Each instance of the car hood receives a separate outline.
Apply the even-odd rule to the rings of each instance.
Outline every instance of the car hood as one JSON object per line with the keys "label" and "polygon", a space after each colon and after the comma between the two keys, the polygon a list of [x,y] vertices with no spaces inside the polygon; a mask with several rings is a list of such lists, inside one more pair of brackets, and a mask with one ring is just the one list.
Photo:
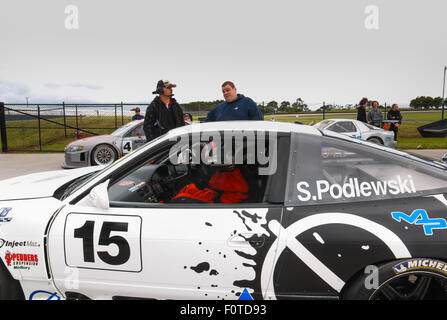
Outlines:
{"label": "car hood", "polygon": [[73,145],[87,145],[94,144],[98,141],[111,141],[116,139],[118,137],[111,135],[107,134],[105,135],[101,135],[84,138],[73,141],[68,144],[67,147],[69,147]]}
{"label": "car hood", "polygon": [[30,199],[34,198],[51,197],[58,188],[63,185],[74,179],[89,173],[101,170],[105,166],[94,166],[92,167],[88,167],[76,169],[51,171],[30,174],[0,181],[0,201],[9,200]]}

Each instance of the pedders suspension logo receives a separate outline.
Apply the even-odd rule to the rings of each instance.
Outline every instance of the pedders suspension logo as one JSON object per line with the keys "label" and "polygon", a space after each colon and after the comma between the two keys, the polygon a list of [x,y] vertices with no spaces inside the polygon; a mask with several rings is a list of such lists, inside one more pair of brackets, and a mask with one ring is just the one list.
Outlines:
{"label": "pedders suspension logo", "polygon": [[7,251],[5,256],[5,260],[7,264],[7,266],[11,266],[15,269],[22,269],[29,270],[31,266],[37,266],[38,264],[38,255],[36,254],[32,254],[12,253],[8,251]]}

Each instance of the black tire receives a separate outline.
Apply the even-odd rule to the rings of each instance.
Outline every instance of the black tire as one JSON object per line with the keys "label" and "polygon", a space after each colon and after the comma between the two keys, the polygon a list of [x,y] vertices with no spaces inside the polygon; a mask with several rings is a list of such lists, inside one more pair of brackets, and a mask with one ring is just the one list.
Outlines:
{"label": "black tire", "polygon": [[433,267],[424,267],[421,263],[421,267],[414,267],[410,269],[400,267],[420,261],[428,264],[428,262],[439,264],[443,267],[447,265],[445,262],[433,259],[424,259],[409,259],[394,261],[378,266],[378,286],[375,288],[367,288],[366,283],[371,284],[371,273],[367,274],[362,272],[351,281],[345,285],[340,295],[340,299],[355,300],[447,300],[447,272]]}
{"label": "black tire", "polygon": [[0,300],[23,300],[25,299],[23,291],[19,281],[14,279],[9,272],[1,260],[0,261]]}
{"label": "black tire", "polygon": [[93,166],[98,165],[108,165],[112,163],[117,160],[118,156],[118,154],[116,150],[112,145],[108,144],[100,144],[93,149],[91,153],[91,163]]}
{"label": "black tire", "polygon": [[383,145],[383,143],[381,139],[376,137],[374,137],[367,140],[368,141],[379,145]]}

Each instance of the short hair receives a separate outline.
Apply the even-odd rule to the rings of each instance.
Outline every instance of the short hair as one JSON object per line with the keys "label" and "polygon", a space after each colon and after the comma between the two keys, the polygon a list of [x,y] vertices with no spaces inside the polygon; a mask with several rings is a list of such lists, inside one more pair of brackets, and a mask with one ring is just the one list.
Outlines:
{"label": "short hair", "polygon": [[394,106],[398,106],[398,104],[394,104],[393,103],[392,108],[394,108]]}
{"label": "short hair", "polygon": [[368,103],[368,99],[365,97],[361,99],[359,103],[359,105],[363,105],[367,103]]}
{"label": "short hair", "polygon": [[229,81],[225,81],[222,85],[221,87],[224,87],[228,85],[233,88],[235,88],[235,86],[233,82]]}

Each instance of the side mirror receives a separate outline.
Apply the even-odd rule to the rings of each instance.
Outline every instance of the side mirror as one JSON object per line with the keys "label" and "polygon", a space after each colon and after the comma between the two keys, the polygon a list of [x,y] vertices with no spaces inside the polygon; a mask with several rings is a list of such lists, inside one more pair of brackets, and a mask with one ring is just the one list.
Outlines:
{"label": "side mirror", "polygon": [[108,180],[96,186],[90,191],[89,195],[79,202],[80,205],[99,208],[102,209],[107,210],[110,208],[109,203],[108,191],[108,187],[110,180]]}

